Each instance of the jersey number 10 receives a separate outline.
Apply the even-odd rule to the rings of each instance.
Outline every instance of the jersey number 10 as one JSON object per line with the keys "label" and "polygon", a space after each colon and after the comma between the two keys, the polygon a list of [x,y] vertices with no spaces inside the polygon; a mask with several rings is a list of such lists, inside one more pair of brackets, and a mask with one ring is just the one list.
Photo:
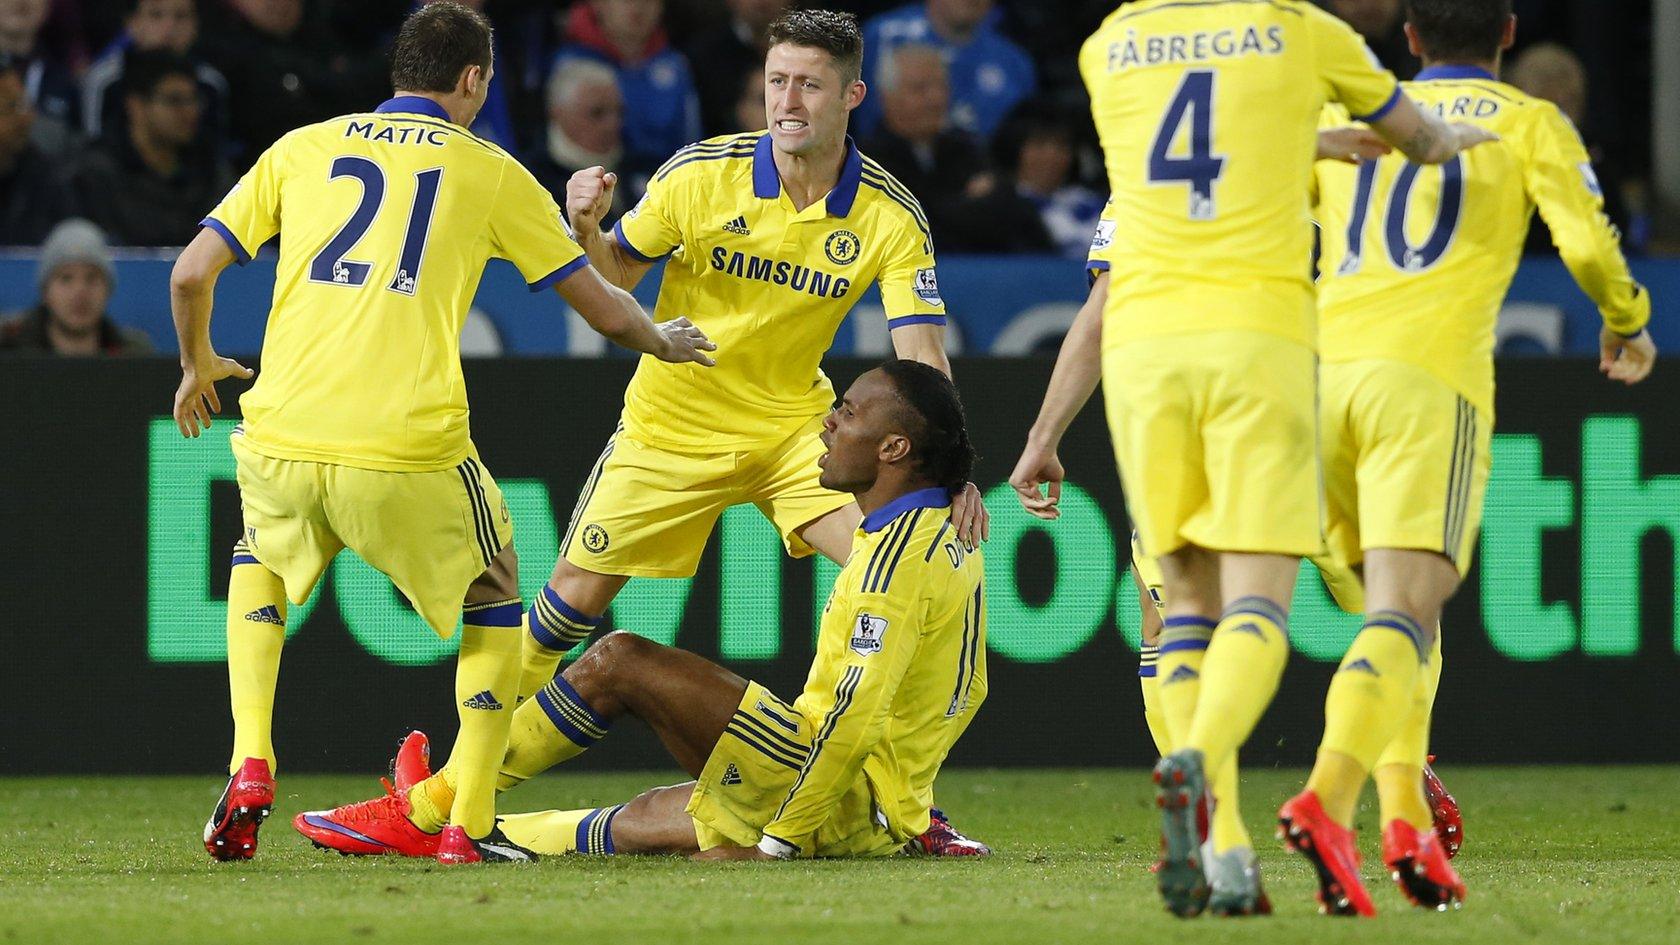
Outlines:
{"label": "jersey number 10", "polygon": [[[1451,244],[1461,218],[1464,192],[1464,165],[1462,152],[1441,166],[1442,177],[1438,210],[1430,234],[1420,246],[1412,245],[1405,234],[1411,195],[1421,169],[1420,165],[1408,162],[1395,180],[1389,199],[1383,227],[1388,258],[1395,267],[1405,272],[1422,272],[1439,262]],[[1364,232],[1376,182],[1378,162],[1366,161],[1361,164],[1347,235],[1347,252],[1337,269],[1338,275],[1349,275],[1360,270],[1363,254]]]}
{"label": "jersey number 10", "polygon": [[[365,284],[374,264],[345,258],[371,227],[382,205],[385,194],[385,177],[383,169],[373,161],[359,156],[339,156],[333,161],[329,180],[352,177],[362,184],[361,200],[347,221],[309,264],[309,277],[312,282],[359,287]],[[386,289],[410,296],[415,294],[432,218],[443,173],[443,167],[416,172],[416,190],[395,274]]]}

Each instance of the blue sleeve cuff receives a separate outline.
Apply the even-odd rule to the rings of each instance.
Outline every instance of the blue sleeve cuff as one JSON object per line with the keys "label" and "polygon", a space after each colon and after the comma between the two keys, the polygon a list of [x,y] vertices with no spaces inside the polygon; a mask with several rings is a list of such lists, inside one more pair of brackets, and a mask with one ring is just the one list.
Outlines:
{"label": "blue sleeve cuff", "polygon": [[612,232],[620,246],[631,256],[641,262],[652,263],[659,261],[660,257],[644,254],[633,245],[626,236],[622,228],[622,218],[615,223]]}
{"label": "blue sleeve cuff", "polygon": [[1379,120],[1388,114],[1399,103],[1402,93],[1402,88],[1397,84],[1393,93],[1384,104],[1373,112],[1365,115],[1355,115],[1351,116],[1353,120],[1370,123]]}
{"label": "blue sleeve cuff", "polygon": [[1099,273],[1110,271],[1110,263],[1103,260],[1088,260],[1086,267],[1087,282],[1088,288],[1094,284]]}
{"label": "blue sleeve cuff", "polygon": [[240,242],[226,225],[212,217],[207,217],[200,221],[200,226],[212,230],[224,240],[234,254],[237,261],[240,265],[244,265],[250,261],[252,257],[244,248]]}
{"label": "blue sleeve cuff", "polygon": [[546,276],[536,281],[529,283],[529,288],[532,293],[540,292],[555,285],[589,265],[588,256],[580,256]]}
{"label": "blue sleeve cuff", "polygon": [[887,324],[889,330],[894,330],[912,325],[927,324],[943,326],[947,325],[947,317],[943,315],[911,315],[894,318],[889,318]]}

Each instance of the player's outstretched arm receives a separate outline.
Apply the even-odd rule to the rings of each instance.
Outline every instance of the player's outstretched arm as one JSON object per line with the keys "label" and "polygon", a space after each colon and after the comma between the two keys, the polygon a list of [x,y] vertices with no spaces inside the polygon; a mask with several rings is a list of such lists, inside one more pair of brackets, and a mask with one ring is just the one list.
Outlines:
{"label": "player's outstretched arm", "polygon": [[205,227],[179,256],[171,274],[170,287],[172,313],[177,335],[183,377],[175,397],[173,414],[182,435],[193,438],[210,425],[211,415],[222,409],[214,383],[228,377],[250,378],[255,372],[232,360],[218,356],[213,349],[209,332],[214,289],[220,272],[236,258],[222,237]]}
{"label": "player's outstretched arm", "polygon": [[[1099,272],[1061,347],[1040,412],[1028,435],[1026,446],[1009,480],[1024,508],[1037,518],[1051,520],[1058,518],[1060,490],[1065,474],[1058,456],[1059,444],[1068,427],[1096,390],[1101,378],[1101,329],[1109,279],[1106,272]],[[1041,486],[1047,486],[1047,494],[1039,492]]]}
{"label": "player's outstretched arm", "polygon": [[556,290],[584,319],[593,329],[621,346],[673,363],[696,363],[709,367],[715,363],[705,352],[716,351],[716,345],[685,317],[661,323],[653,322],[634,298],[621,288],[612,285],[590,266],[585,266],[556,284]]}
{"label": "player's outstretched arm", "polygon": [[1316,159],[1321,160],[1334,160],[1350,164],[1358,164],[1363,161],[1375,160],[1390,153],[1393,149],[1381,136],[1367,127],[1350,125],[1323,129],[1318,132]]}
{"label": "player's outstretched arm", "polygon": [[1403,93],[1389,112],[1371,123],[1374,130],[1385,140],[1401,151],[1411,161],[1421,164],[1442,164],[1463,151],[1480,144],[1499,140],[1498,136],[1489,130],[1467,123],[1449,123],[1419,106]]}
{"label": "player's outstretched arm", "polygon": [[577,171],[567,182],[566,209],[575,238],[588,256],[592,264],[612,285],[628,291],[634,289],[654,264],[632,257],[610,233],[602,232],[601,226],[611,207],[618,176],[597,165]]}

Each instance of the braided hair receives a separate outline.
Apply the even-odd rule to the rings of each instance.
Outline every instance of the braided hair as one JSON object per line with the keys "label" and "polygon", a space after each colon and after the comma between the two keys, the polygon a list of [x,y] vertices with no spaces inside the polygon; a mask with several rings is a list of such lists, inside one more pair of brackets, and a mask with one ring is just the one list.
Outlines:
{"label": "braided hair", "polygon": [[889,360],[879,368],[893,384],[902,410],[901,417],[912,445],[912,457],[924,475],[937,485],[954,493],[959,491],[971,480],[976,454],[968,434],[963,406],[953,382],[940,370],[917,360]]}

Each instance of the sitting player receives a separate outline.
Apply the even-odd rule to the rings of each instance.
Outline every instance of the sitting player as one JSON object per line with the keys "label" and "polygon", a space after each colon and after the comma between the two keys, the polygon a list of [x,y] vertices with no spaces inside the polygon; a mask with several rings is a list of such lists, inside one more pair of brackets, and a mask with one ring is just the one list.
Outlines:
{"label": "sitting player", "polygon": [[[802,694],[791,703],[699,656],[620,631],[605,636],[516,712],[516,725],[540,714],[558,734],[504,762],[502,788],[584,752],[626,714],[651,726],[675,759],[696,781],[647,791],[628,803],[604,808],[503,816],[497,836],[529,853],[698,853],[716,859],[780,859],[811,856],[880,856],[905,851],[985,854],[986,848],[952,835],[930,805],[937,770],[987,694],[982,554],[956,537],[951,518],[952,493],[966,484],[974,461],[956,388],[941,371],[918,362],[898,359],[862,376],[828,415],[822,433],[821,484],[854,496],[865,516],[822,618],[816,658]],[[426,776],[416,733],[399,756],[396,790],[360,805],[300,816],[300,828],[318,844],[349,853],[424,853],[437,842],[408,819],[409,789]],[[933,849],[928,838],[954,839],[958,849]]]}

